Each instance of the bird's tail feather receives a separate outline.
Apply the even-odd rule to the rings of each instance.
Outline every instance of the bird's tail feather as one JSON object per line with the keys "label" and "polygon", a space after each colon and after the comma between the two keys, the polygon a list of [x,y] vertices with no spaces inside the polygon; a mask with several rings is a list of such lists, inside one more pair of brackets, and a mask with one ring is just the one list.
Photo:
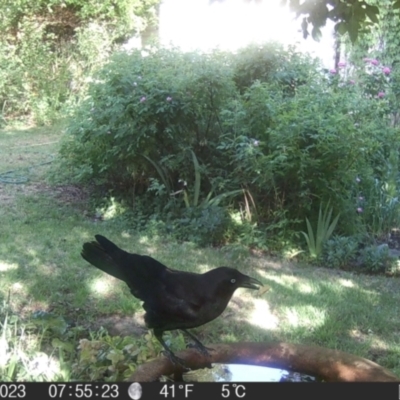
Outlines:
{"label": "bird's tail feather", "polygon": [[125,275],[123,269],[119,265],[113,258],[113,254],[118,254],[118,250],[123,253],[123,250],[119,249],[116,245],[104,237],[100,235],[96,235],[96,240],[99,242],[89,242],[84,244],[81,254],[84,259],[94,266],[107,273],[115,277],[124,281],[126,280]]}
{"label": "bird's tail feather", "polygon": [[101,235],[95,235],[95,237],[97,241],[105,252],[111,256],[115,256],[119,257],[125,252],[107,238]]}

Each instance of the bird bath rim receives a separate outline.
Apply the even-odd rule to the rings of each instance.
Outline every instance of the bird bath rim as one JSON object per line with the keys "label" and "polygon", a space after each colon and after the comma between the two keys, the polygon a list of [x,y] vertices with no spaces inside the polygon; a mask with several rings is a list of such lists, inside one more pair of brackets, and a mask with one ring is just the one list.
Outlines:
{"label": "bird bath rim", "polygon": [[[242,364],[262,366],[283,369],[315,376],[327,382],[399,382],[400,379],[389,370],[367,359],[347,353],[318,346],[294,344],[282,342],[267,343],[259,342],[242,342],[244,343],[217,344],[207,346],[214,349],[208,358],[194,349],[188,349],[177,353],[178,357],[184,360],[187,367],[193,370],[210,367],[212,363],[231,364]],[[161,376],[174,374],[176,380],[182,380],[182,374],[185,370],[180,366],[174,364],[164,357],[140,365],[128,380],[134,382],[147,382],[158,381]]]}

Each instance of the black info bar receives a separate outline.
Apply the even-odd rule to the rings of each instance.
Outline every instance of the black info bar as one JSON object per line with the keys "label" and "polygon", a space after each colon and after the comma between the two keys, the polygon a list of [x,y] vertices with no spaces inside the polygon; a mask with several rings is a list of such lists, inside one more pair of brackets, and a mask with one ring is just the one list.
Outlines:
{"label": "black info bar", "polygon": [[82,382],[28,383],[0,383],[0,399],[26,399],[30,400],[65,399],[122,399],[131,400],[182,399],[199,400],[230,399],[244,399],[248,400],[264,398],[273,399],[290,399],[303,398],[320,400],[326,397],[337,399],[355,398],[395,400],[400,400],[400,383],[394,383],[263,383],[252,382],[196,383],[179,382],[161,383],[141,383],[137,382],[127,383]]}

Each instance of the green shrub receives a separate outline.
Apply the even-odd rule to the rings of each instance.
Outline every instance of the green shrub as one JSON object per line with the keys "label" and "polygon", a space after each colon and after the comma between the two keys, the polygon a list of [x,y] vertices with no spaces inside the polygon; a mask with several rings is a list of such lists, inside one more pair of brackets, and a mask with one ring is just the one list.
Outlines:
{"label": "green shrub", "polygon": [[286,217],[291,221],[303,221],[309,214],[312,225],[317,218],[319,203],[331,200],[334,215],[340,213],[343,217],[339,223],[339,229],[346,234],[358,233],[360,224],[357,212],[357,197],[368,182],[381,172],[392,149],[399,149],[399,133],[389,126],[388,121],[375,108],[376,99],[366,99],[353,88],[343,88],[339,91],[330,90],[323,81],[316,77],[316,82],[298,88],[294,97],[286,97],[275,85],[256,82],[246,92],[240,104],[236,102],[236,112],[227,113],[225,122],[234,132],[223,136],[219,148],[224,153],[226,162],[230,167],[230,180],[244,183],[254,199],[260,217],[269,220],[271,212],[279,208],[287,211]]}
{"label": "green shrub", "polygon": [[360,255],[362,263],[363,268],[369,272],[378,273],[382,273],[390,271],[395,265],[396,267],[397,259],[390,255],[389,248],[386,243],[378,246],[374,245],[366,247],[362,250]]}
{"label": "green shrub", "polygon": [[[380,99],[368,96],[357,86],[342,84],[339,78],[326,76],[310,62],[294,53],[271,45],[261,48],[271,53],[267,56],[271,62],[262,69],[263,51],[254,47],[234,55],[217,52],[207,54],[183,53],[176,49],[153,49],[148,51],[116,54],[95,76],[86,97],[71,119],[61,151],[61,171],[81,183],[89,183],[134,207],[141,201],[140,212],[147,217],[173,225],[174,220],[184,220],[181,238],[189,238],[188,230],[208,226],[205,222],[199,222],[205,206],[209,207],[212,199],[219,199],[217,205],[235,213],[246,223],[235,227],[226,224],[225,237],[240,239],[249,234],[250,242],[283,249],[289,240],[301,244],[301,232],[306,230],[306,216],[311,226],[317,226],[319,206],[330,201],[333,216],[342,215],[336,228],[342,236],[384,230],[397,221],[398,171],[399,132],[392,127]],[[375,227],[373,216],[386,205],[384,227]],[[300,78],[285,82],[279,74],[283,70]],[[384,200],[374,184],[377,180],[386,191]],[[213,227],[215,212],[206,211]],[[209,242],[221,242],[220,232]],[[203,232],[195,240],[203,243]],[[253,59],[258,60],[253,71],[251,65]]]}
{"label": "green shrub", "polygon": [[139,32],[153,22],[153,9],[158,0],[111,0],[99,1],[69,0],[62,2],[58,1],[38,0],[34,2],[26,0],[15,2],[7,1],[2,3],[2,17],[0,21],[0,62],[2,68],[0,72],[0,110],[3,124],[18,119],[26,119],[37,124],[48,124],[65,117],[70,107],[80,100],[79,96],[84,96],[87,85],[93,71],[105,63],[112,51],[135,32]]}
{"label": "green shrub", "polygon": [[342,268],[347,266],[355,260],[357,255],[358,244],[358,240],[353,237],[346,237],[336,236],[326,242],[324,246],[323,252],[323,256],[324,266],[331,268]]}
{"label": "green shrub", "polygon": [[391,231],[395,227],[399,226],[400,222],[400,210],[398,172],[398,158],[397,151],[392,151],[387,159],[385,164],[381,165],[378,177],[371,178],[363,185],[364,190],[360,191],[358,198],[358,207],[359,215],[366,227],[366,231],[376,237],[385,238]]}
{"label": "green shrub", "polygon": [[224,243],[224,237],[225,233],[228,229],[231,222],[228,212],[222,207],[214,205],[210,206],[206,205],[199,207],[191,207],[184,209],[180,217],[176,219],[172,222],[173,232],[174,236],[181,240],[190,241],[200,245],[218,245]]}
{"label": "green shrub", "polygon": [[[217,54],[203,56],[193,53],[184,54],[176,50],[160,50],[143,57],[140,51],[134,51],[130,54],[122,53],[115,55],[110,62],[97,76],[89,91],[89,96],[72,120],[68,130],[71,140],[65,143],[61,150],[61,154],[74,177],[80,181],[91,181],[98,186],[109,182],[115,191],[127,192],[135,185],[146,190],[149,186],[151,178],[160,180],[160,170],[163,176],[162,184],[177,187],[179,179],[187,181],[189,190],[194,190],[193,185],[195,173],[193,165],[193,151],[203,168],[215,155],[215,144],[221,131],[218,115],[230,95],[235,92],[229,69],[223,68],[223,59]],[[204,183],[203,189],[207,194],[212,187]]]}
{"label": "green shrub", "polygon": [[235,82],[238,89],[242,94],[247,89],[252,86],[255,81],[277,83],[284,89],[285,93],[294,94],[297,87],[305,84],[310,81],[311,77],[316,65],[316,61],[297,51],[294,46],[284,49],[284,46],[278,43],[266,43],[262,44],[253,44],[239,50],[234,61],[234,68]]}

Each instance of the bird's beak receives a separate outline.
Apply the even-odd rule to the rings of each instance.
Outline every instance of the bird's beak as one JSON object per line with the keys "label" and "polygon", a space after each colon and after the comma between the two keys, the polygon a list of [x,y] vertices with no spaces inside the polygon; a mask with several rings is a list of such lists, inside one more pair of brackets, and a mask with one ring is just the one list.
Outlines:
{"label": "bird's beak", "polygon": [[259,281],[256,279],[246,276],[246,278],[240,285],[240,287],[244,288],[253,289],[259,289],[259,286],[263,286],[263,284]]}

